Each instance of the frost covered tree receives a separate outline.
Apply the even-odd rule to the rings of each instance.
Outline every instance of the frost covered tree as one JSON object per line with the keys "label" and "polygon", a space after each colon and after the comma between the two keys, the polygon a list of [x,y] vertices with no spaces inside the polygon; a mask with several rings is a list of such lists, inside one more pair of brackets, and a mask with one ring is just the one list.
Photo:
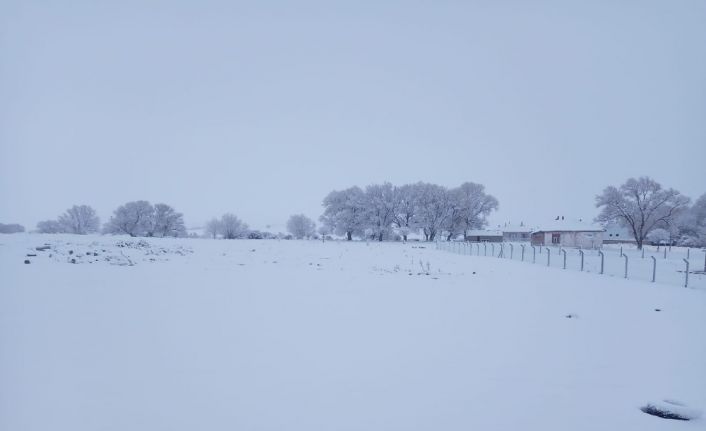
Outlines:
{"label": "frost covered tree", "polygon": [[443,229],[449,216],[450,209],[448,192],[446,188],[435,184],[423,183],[417,183],[416,210],[417,219],[427,241],[433,241],[438,233]]}
{"label": "frost covered tree", "polygon": [[93,208],[87,205],[74,205],[63,214],[58,217],[58,221],[62,228],[62,232],[82,235],[92,233],[98,232],[100,225],[100,220]]}
{"label": "frost covered tree", "polygon": [[206,234],[210,235],[213,239],[216,239],[217,237],[221,232],[222,231],[221,226],[221,221],[217,218],[212,218],[206,225],[205,230]]}
{"label": "frost covered tree", "polygon": [[315,234],[316,225],[315,222],[303,214],[291,215],[287,223],[287,231],[291,234],[297,239],[309,238],[314,236]]}
{"label": "frost covered tree", "polygon": [[186,230],[183,219],[183,214],[175,211],[171,206],[162,203],[154,204],[154,212],[152,218],[152,224],[147,236],[168,237],[166,236],[177,237],[186,236]]}
{"label": "frost covered tree", "polygon": [[405,184],[395,189],[396,211],[394,215],[393,222],[399,233],[402,237],[404,241],[407,241],[409,233],[416,228],[415,210],[416,208],[416,184]]}
{"label": "frost covered tree", "polygon": [[370,231],[375,239],[381,241],[389,232],[395,219],[398,204],[397,199],[397,194],[394,186],[388,182],[383,184],[374,184],[366,187],[363,203],[364,211],[364,227]]}
{"label": "frost covered tree", "polygon": [[487,223],[487,218],[490,213],[497,210],[499,206],[498,200],[493,196],[485,192],[485,187],[481,184],[466,182],[454,190],[455,198],[462,209],[460,224],[465,239],[469,230],[480,229],[484,227]]}
{"label": "frost covered tree", "polygon": [[665,244],[669,244],[671,241],[671,233],[667,230],[663,228],[655,228],[651,232],[647,234],[647,239],[654,244],[659,244],[657,245]]}
{"label": "frost covered tree", "polygon": [[684,211],[676,223],[678,227],[679,243],[686,246],[706,246],[706,193],[700,196],[688,210]]}
{"label": "frost covered tree", "polygon": [[37,231],[40,233],[53,234],[60,233],[64,233],[64,226],[56,220],[47,220],[41,221],[37,224]]}
{"label": "frost covered tree", "polygon": [[689,199],[673,189],[663,189],[660,184],[648,177],[641,177],[637,179],[631,178],[618,188],[613,186],[606,187],[601,195],[596,196],[596,206],[602,209],[596,220],[603,223],[616,222],[630,230],[636,242],[638,249],[642,248],[644,241],[652,230],[658,227],[669,227],[675,219],[689,204]]}
{"label": "frost covered tree", "polygon": [[235,215],[231,213],[225,213],[221,218],[219,222],[220,226],[220,233],[224,239],[233,239],[242,238],[246,236],[248,231],[248,225],[246,224]]}
{"label": "frost covered tree", "polygon": [[126,234],[132,237],[145,236],[151,231],[153,224],[154,208],[148,201],[133,201],[118,207],[104,228],[104,232],[115,234]]}
{"label": "frost covered tree", "polygon": [[26,230],[25,229],[22,225],[18,224],[6,224],[0,223],[0,233],[7,234],[18,233],[23,232]]}
{"label": "frost covered tree", "polygon": [[359,235],[362,233],[365,220],[365,210],[364,205],[365,193],[358,187],[352,187],[346,190],[330,192],[323,200],[324,214],[320,217],[320,221],[338,235],[345,235],[347,240],[352,240],[354,235]]}

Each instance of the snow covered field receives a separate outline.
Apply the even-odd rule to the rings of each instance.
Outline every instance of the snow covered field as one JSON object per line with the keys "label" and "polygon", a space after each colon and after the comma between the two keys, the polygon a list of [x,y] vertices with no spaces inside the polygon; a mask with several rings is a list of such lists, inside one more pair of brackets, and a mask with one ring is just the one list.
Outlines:
{"label": "snow covered field", "polygon": [[[704,430],[705,417],[686,422],[659,418],[642,413],[640,407],[675,399],[693,410],[706,410],[706,291],[557,269],[514,261],[446,253],[426,244],[170,239],[136,239],[119,237],[15,234],[0,237],[0,430],[458,430],[481,429],[526,430]],[[47,242],[50,249],[36,251]]]}

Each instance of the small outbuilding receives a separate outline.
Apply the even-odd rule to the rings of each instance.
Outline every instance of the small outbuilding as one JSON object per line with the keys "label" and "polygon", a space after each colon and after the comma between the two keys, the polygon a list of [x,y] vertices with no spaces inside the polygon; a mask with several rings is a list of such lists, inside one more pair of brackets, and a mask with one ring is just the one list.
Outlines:
{"label": "small outbuilding", "polygon": [[503,241],[503,232],[498,230],[472,230],[465,233],[466,241],[473,242],[497,242],[499,243]]}
{"label": "small outbuilding", "polygon": [[529,242],[531,238],[532,228],[523,225],[515,226],[511,225],[507,225],[502,228],[503,237],[503,241],[508,242]]}
{"label": "small outbuilding", "polygon": [[537,246],[555,246],[585,248],[600,248],[603,243],[603,236],[605,228],[581,222],[573,222],[562,220],[558,220],[553,223],[543,226],[533,231],[531,237],[531,244]]}

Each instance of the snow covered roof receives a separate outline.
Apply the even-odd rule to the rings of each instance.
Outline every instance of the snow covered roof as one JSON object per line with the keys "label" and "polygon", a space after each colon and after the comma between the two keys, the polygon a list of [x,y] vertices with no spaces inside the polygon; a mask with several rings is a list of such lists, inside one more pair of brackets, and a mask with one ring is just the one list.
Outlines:
{"label": "snow covered roof", "polygon": [[501,228],[504,233],[512,232],[523,233],[529,233],[535,230],[534,228],[526,226],[512,225],[508,225]]}
{"label": "snow covered roof", "polygon": [[604,227],[580,221],[562,220],[555,220],[551,222],[543,225],[532,231],[535,232],[601,232],[605,231]]}
{"label": "snow covered roof", "polygon": [[470,237],[471,236],[501,236],[503,235],[502,231],[496,230],[469,230],[471,231],[467,231],[466,235]]}

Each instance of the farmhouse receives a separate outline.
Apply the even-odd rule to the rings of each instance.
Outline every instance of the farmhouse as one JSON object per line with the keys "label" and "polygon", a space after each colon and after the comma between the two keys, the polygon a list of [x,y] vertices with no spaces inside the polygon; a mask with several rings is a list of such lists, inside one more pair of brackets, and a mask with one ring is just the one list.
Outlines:
{"label": "farmhouse", "polygon": [[603,244],[636,244],[634,237],[627,228],[621,226],[617,224],[610,224],[605,226],[605,231],[603,237]]}
{"label": "farmhouse", "polygon": [[471,230],[466,232],[466,241],[475,242],[503,242],[503,232],[496,230]]}
{"label": "farmhouse", "polygon": [[558,220],[553,223],[542,227],[532,232],[531,241],[532,245],[536,245],[540,246],[549,245],[567,247],[592,248],[598,248],[602,246],[603,242],[603,236],[605,229],[601,227],[588,224],[581,222],[573,222],[562,220]]}

